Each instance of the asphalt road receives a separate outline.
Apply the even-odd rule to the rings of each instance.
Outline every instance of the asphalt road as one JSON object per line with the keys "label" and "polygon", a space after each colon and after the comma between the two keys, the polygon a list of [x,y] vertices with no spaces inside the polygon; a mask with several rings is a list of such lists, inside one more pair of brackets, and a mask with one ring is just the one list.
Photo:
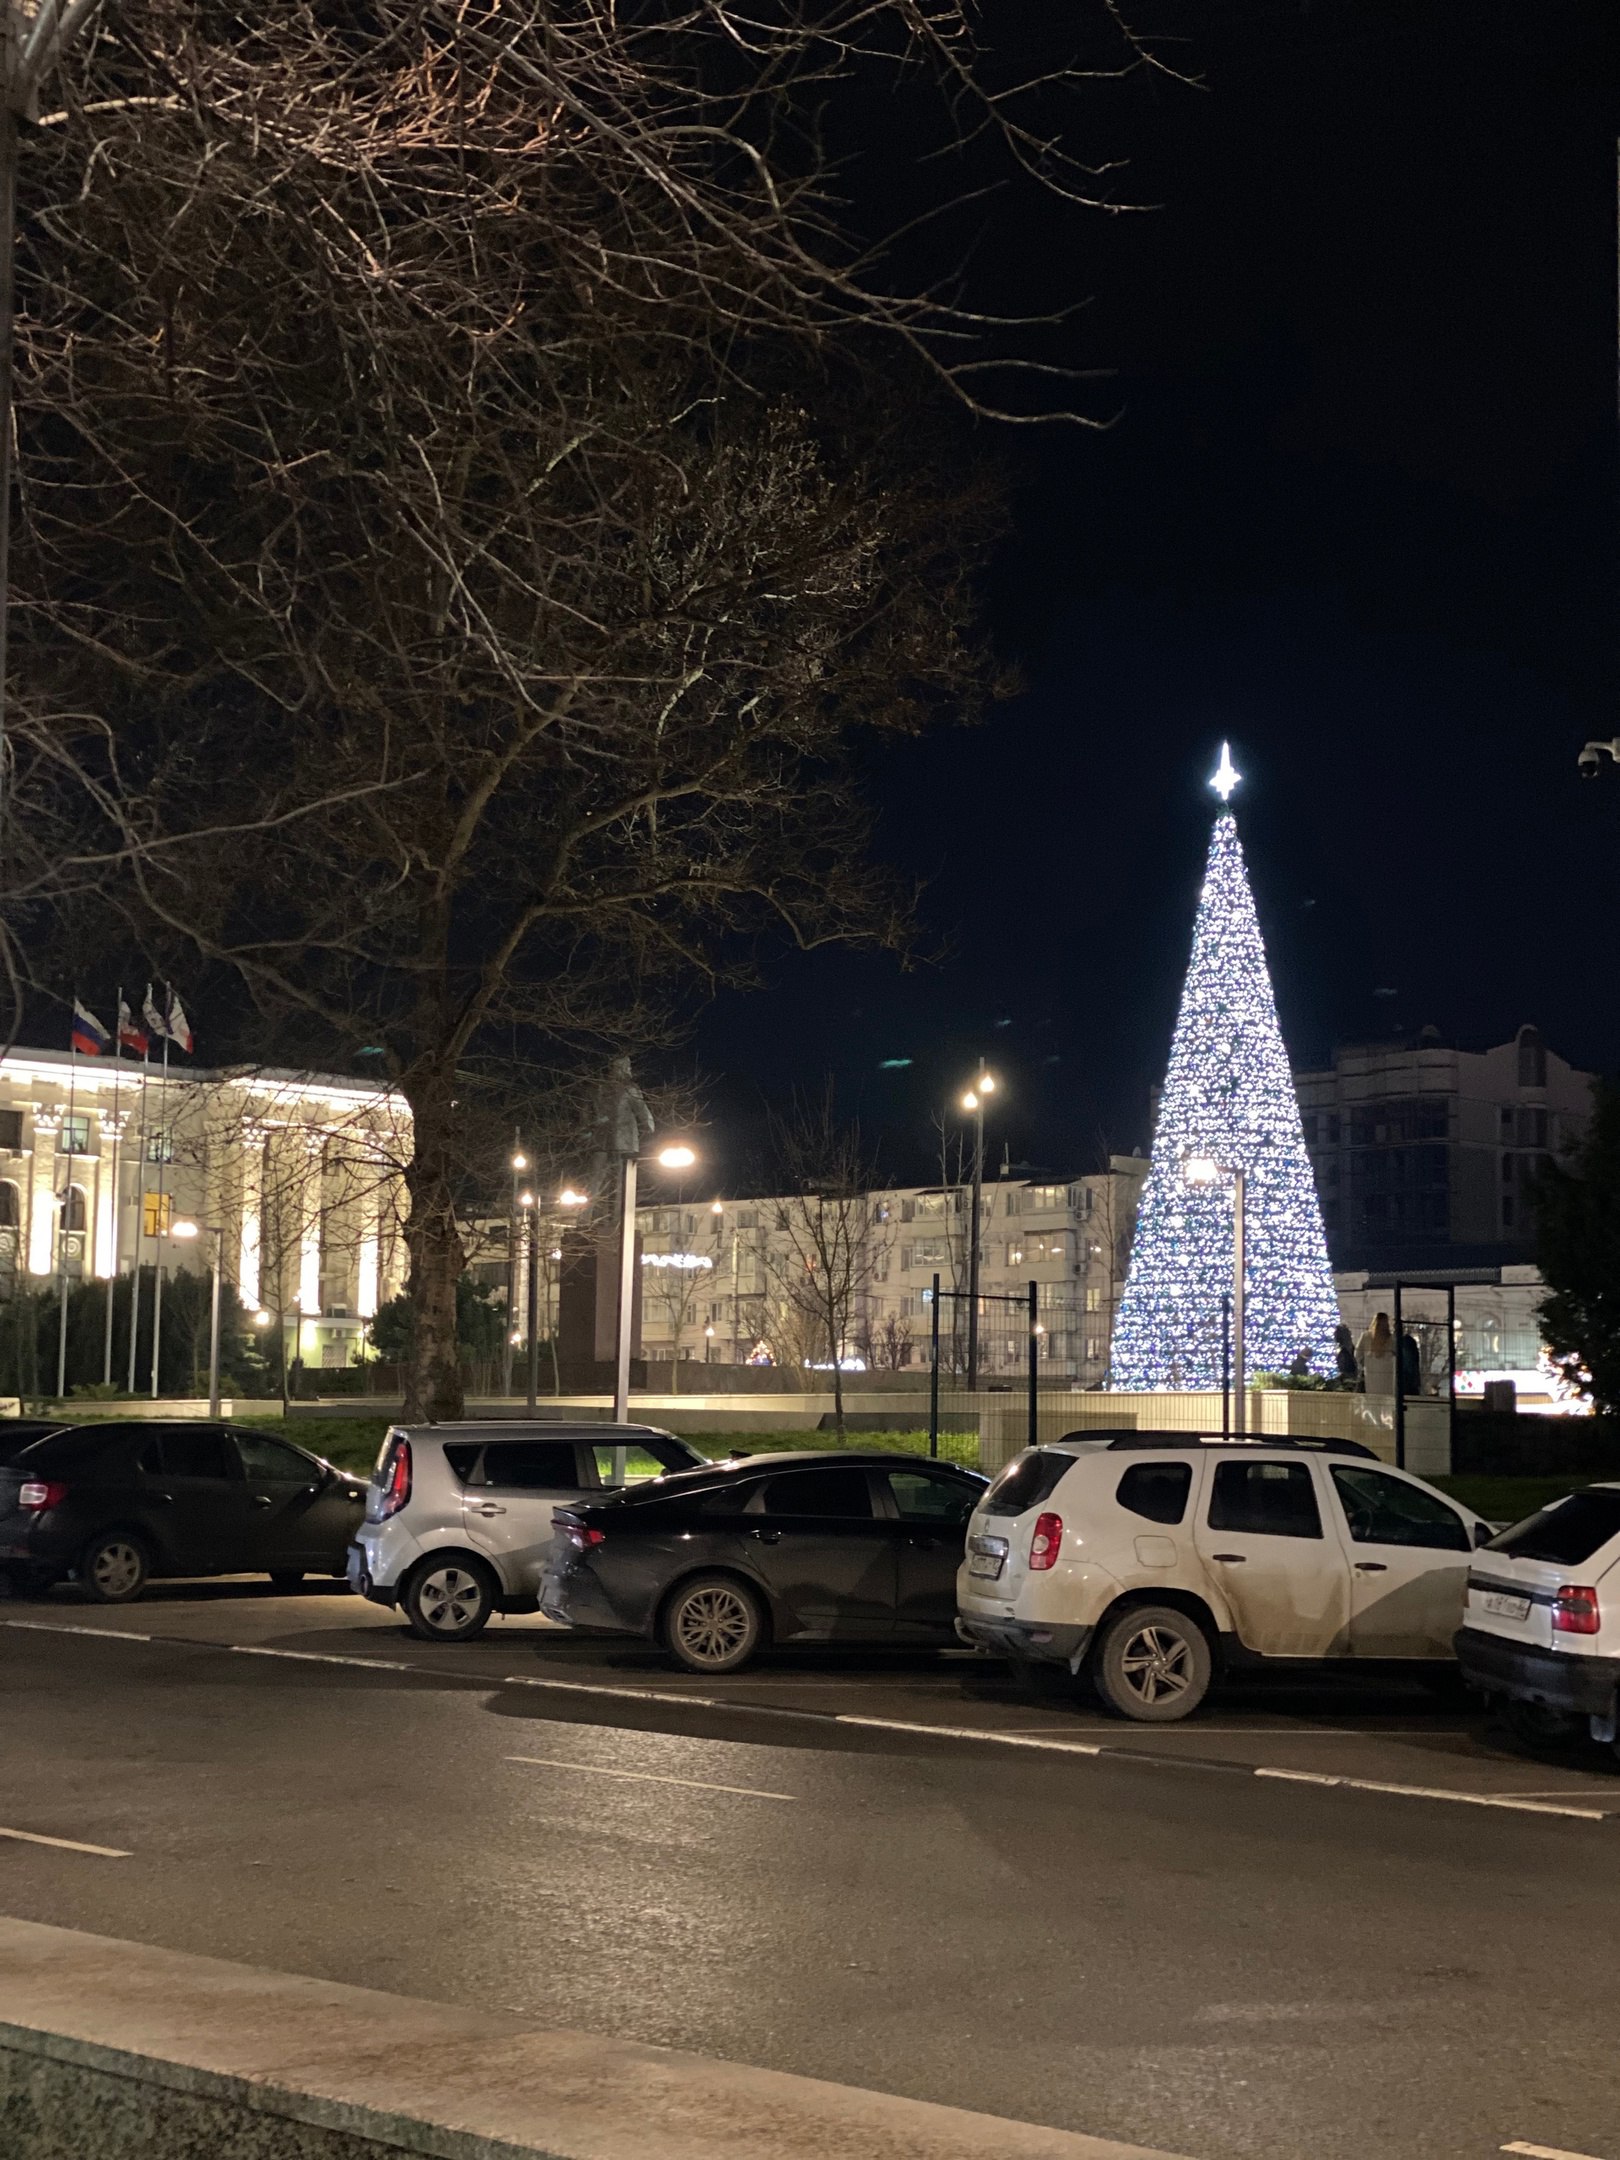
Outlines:
{"label": "asphalt road", "polygon": [[[226,1594],[191,1601],[218,1639],[146,1641],[45,1631],[79,1623],[154,1632],[173,1605],[102,1617],[63,1607],[3,1609],[46,1625],[0,1627],[0,1828],[106,1848],[124,1858],[0,1836],[0,1908],[21,1916],[435,1998],[514,2008],[556,2021],[1101,2134],[1212,2160],[1483,2156],[1517,2146],[1620,2160],[1620,2101],[1613,2065],[1620,1824],[1277,1781],[1127,1755],[1073,1756],[751,1711],[523,1687],[514,1630],[496,1647],[513,1678],[245,1656],[222,1645],[287,1629],[296,1602]],[[822,1663],[782,1674],[787,1687],[926,1688],[930,1674]],[[1519,1790],[1561,1789],[1571,1771],[1518,1762]],[[393,1628],[368,1634],[378,1653],[411,1656]]]}

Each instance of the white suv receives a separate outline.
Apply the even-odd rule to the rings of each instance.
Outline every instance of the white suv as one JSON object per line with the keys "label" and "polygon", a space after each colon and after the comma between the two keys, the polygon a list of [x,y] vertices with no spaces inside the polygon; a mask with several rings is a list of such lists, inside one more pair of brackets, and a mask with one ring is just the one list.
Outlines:
{"label": "white suv", "polygon": [[1573,1493],[1495,1536],[1478,1555],[1468,1576],[1466,1609],[1455,1647],[1465,1677],[1502,1705],[1521,1736],[1534,1742],[1589,1736],[1620,1749],[1616,1723],[1620,1686],[1620,1483],[1601,1483]]}
{"label": "white suv", "polygon": [[966,1640],[1018,1660],[1047,1660],[1087,1669],[1106,1704],[1132,1719],[1168,1723],[1187,1716],[1205,1696],[1217,1666],[1343,1659],[1408,1660],[1434,1674],[1451,1663],[1471,1557],[1491,1529],[1464,1507],[1356,1445],[1126,1432],[1079,1436],[1024,1452],[997,1477],[971,1517],[958,1584],[958,1630]]}
{"label": "white suv", "polygon": [[702,1467],[707,1459],[682,1439],[646,1426],[502,1421],[390,1427],[370,1480],[365,1518],[347,1554],[347,1575],[353,1589],[377,1603],[402,1608],[413,1632],[429,1641],[461,1641],[479,1633],[494,1612],[535,1612],[540,1574],[554,1537],[553,1510],[674,1470]]}

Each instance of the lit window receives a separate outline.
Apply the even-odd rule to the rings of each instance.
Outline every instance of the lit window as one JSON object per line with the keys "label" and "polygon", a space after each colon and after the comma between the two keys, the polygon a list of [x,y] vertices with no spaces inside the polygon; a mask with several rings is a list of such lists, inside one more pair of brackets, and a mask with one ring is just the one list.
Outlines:
{"label": "lit window", "polygon": [[58,1154],[85,1155],[90,1152],[89,1130],[90,1122],[88,1113],[74,1113],[63,1117],[58,1135],[57,1150]]}
{"label": "lit window", "polygon": [[171,1226],[173,1213],[173,1200],[171,1195],[145,1191],[143,1195],[143,1234],[151,1239],[168,1233]]}

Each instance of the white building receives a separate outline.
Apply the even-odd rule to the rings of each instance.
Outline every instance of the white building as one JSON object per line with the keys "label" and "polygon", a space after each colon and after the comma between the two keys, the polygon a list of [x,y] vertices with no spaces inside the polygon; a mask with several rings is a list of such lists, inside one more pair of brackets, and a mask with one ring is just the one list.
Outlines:
{"label": "white building", "polygon": [[[1027,1291],[1036,1283],[1041,1354],[1050,1374],[1085,1387],[1105,1377],[1115,1304],[1123,1289],[1145,1158],[1115,1156],[1107,1171],[1058,1181],[1005,1177],[985,1183],[981,1228],[980,1372],[989,1380],[1023,1371],[1027,1353]],[[828,1354],[813,1325],[814,1299],[796,1295],[795,1275],[812,1245],[802,1199],[781,1196],[639,1208],[643,1299],[642,1346],[649,1360],[822,1363]],[[971,1201],[964,1185],[880,1189],[861,1197],[843,1354],[871,1369],[926,1369],[929,1362],[934,1278],[945,1293],[966,1291]],[[942,1361],[961,1362],[966,1298],[941,1297]]]}
{"label": "white building", "polygon": [[[324,1076],[262,1070],[161,1070],[131,1061],[19,1049],[0,1059],[0,1295],[63,1276],[69,1283],[155,1267],[165,1273],[211,1265],[210,1233],[218,1233],[223,1274],[247,1307],[283,1328],[288,1358],[330,1367],[349,1364],[379,1303],[398,1293],[406,1276],[400,1205],[410,1114],[388,1091]],[[173,1234],[180,1223],[199,1226],[189,1242]]]}

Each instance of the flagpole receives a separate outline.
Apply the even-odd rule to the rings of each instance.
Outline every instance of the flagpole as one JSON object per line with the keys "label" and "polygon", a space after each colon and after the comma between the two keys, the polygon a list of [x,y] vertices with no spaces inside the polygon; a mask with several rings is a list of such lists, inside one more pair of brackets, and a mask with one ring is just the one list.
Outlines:
{"label": "flagpole", "polygon": [[133,1258],[130,1327],[127,1373],[127,1390],[131,1397],[135,1394],[138,1327],[141,1278],[141,1248],[144,1220],[144,1172],[147,1124],[147,1084],[149,1060],[149,1039],[143,1051],[138,1120],[136,1215]]}
{"label": "flagpole", "polygon": [[70,1028],[70,1095],[66,1130],[69,1150],[67,1157],[66,1183],[58,1199],[57,1223],[59,1311],[56,1399],[60,1403],[66,1395],[67,1311],[67,1227],[72,1188],[74,1125],[76,1102],[76,1035],[78,1024],[78,1002],[76,992]]}
{"label": "flagpole", "polygon": [[159,1147],[156,1216],[154,1230],[155,1270],[150,1392],[153,1399],[158,1397],[163,1283],[163,1256],[162,1241],[165,1233],[164,1210],[167,1158],[170,1140],[167,1086],[169,1059],[169,1035],[165,1032],[163,1039],[159,1121]]}
{"label": "flagpole", "polygon": [[114,1068],[111,1165],[111,1214],[110,1263],[106,1291],[104,1329],[103,1385],[110,1388],[112,1379],[115,1289],[118,1273],[120,1234],[120,1151],[119,1093],[123,1002],[121,985],[116,992],[113,1039]]}

